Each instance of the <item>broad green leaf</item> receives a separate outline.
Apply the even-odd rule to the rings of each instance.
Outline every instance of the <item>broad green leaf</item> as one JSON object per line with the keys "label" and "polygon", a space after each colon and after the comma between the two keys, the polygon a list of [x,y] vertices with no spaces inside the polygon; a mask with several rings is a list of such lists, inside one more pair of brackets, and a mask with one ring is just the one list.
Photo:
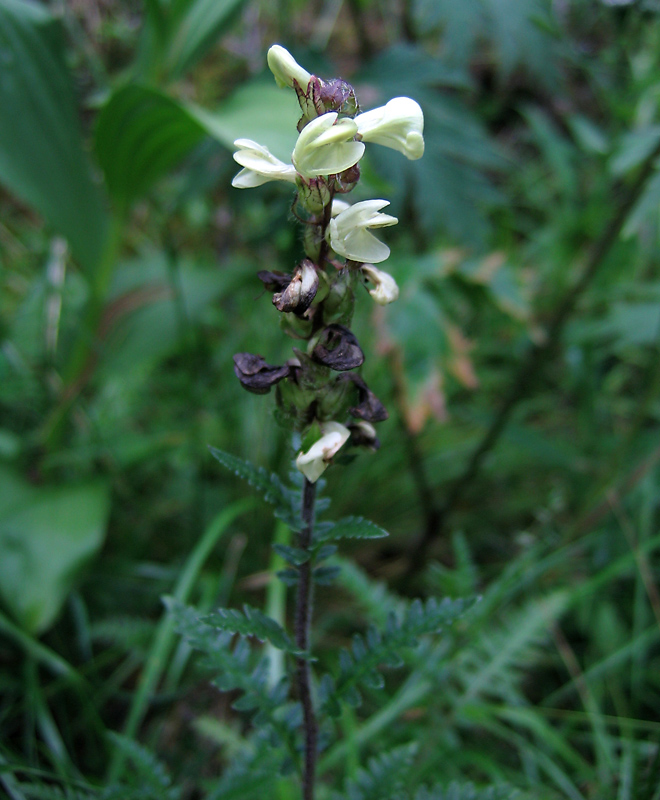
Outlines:
{"label": "broad green leaf", "polygon": [[175,79],[179,77],[204,55],[207,50],[216,42],[219,36],[226,32],[234,14],[241,8],[245,0],[175,0],[171,5],[172,16],[171,37],[165,58],[165,69],[168,76]]}
{"label": "broad green leaf", "polygon": [[181,317],[182,309],[190,324],[197,324],[201,314],[223,289],[223,274],[185,260],[176,264],[176,280],[171,278],[166,259],[163,253],[151,253],[121,263],[113,277],[104,343],[104,358],[99,367],[104,376],[112,377],[144,374],[144,370],[174,352],[180,351],[183,335]]}
{"label": "broad green leaf", "polygon": [[300,112],[294,93],[280,90],[276,86],[259,82],[242,87],[226,100],[219,111],[212,112],[181,102],[158,90],[142,85],[126,85],[116,90],[101,111],[97,122],[95,144],[98,159],[103,169],[110,194],[120,206],[126,206],[148,191],[156,181],[174,167],[207,135],[233,151],[236,138],[251,138],[270,148],[274,154],[288,161],[296,141],[296,125]]}
{"label": "broad green leaf", "polygon": [[108,188],[114,200],[121,205],[127,205],[151,188],[154,182],[174,166],[204,138],[205,130],[184,105],[158,90],[139,85],[127,85],[116,90],[102,109],[97,122],[95,144],[99,162],[104,171]]}
{"label": "broad green leaf", "polygon": [[3,59],[0,79],[0,181],[21,199],[36,209],[54,229],[67,238],[75,255],[86,269],[92,270],[98,263],[106,238],[106,219],[102,194],[94,181],[81,137],[76,100],[66,64],[64,41],[59,23],[40,5],[28,1],[0,0],[0,53]]}
{"label": "broad green leaf", "polygon": [[80,570],[99,550],[103,542],[109,509],[109,495],[106,485],[94,483],[68,487],[33,487],[7,468],[0,471],[0,595],[4,604],[18,622],[31,634],[43,633],[55,620]]}
{"label": "broad green leaf", "polygon": [[238,138],[251,139],[269,148],[272,153],[285,162],[289,162],[297,137],[296,123],[300,117],[300,109],[294,92],[279,89],[273,81],[264,82],[260,80],[246,85],[238,89],[223,103],[218,111],[210,112],[199,109],[194,110],[196,117],[205,127],[208,133],[233,151],[233,141]]}

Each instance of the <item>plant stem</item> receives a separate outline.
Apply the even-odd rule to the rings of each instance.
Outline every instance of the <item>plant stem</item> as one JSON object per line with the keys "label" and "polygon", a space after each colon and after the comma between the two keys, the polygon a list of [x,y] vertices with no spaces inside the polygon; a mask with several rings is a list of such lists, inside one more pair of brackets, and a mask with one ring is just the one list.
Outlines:
{"label": "plant stem", "polygon": [[[311,690],[311,679],[309,658],[296,658],[296,677],[299,697],[303,711],[304,745],[303,791],[302,800],[313,800],[317,751],[318,727],[314,711]],[[309,646],[312,604],[311,558],[299,567],[298,593],[295,617],[295,631],[296,645],[300,650],[307,651]],[[303,526],[299,535],[299,547],[304,550],[310,550],[314,519],[314,507],[316,492],[316,485],[305,478],[302,502],[302,516]]]}
{"label": "plant stem", "polygon": [[579,299],[595,277],[618,238],[630,212],[642,193],[654,170],[655,162],[660,155],[660,144],[646,159],[623,201],[589,252],[582,272],[576,283],[567,291],[558,304],[547,326],[547,334],[543,343],[530,346],[515,375],[505,399],[482,439],[474,451],[464,471],[451,485],[434,530],[426,530],[416,546],[411,552],[407,573],[408,577],[424,559],[433,540],[443,533],[448,519],[463,498],[466,491],[478,474],[486,456],[495,446],[506,427],[515,408],[530,392],[543,367],[558,346],[564,329]]}

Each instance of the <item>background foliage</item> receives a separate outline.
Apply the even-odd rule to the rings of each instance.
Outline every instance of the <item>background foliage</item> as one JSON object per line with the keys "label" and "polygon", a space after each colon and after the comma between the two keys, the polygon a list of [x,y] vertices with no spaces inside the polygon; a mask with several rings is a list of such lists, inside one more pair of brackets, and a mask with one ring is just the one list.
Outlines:
{"label": "background foliage", "polygon": [[[513,796],[513,789],[486,789],[502,782],[533,798],[656,800],[660,797],[660,601],[658,573],[660,273],[658,253],[660,8],[651,0],[401,0],[278,0],[83,0],[36,2],[0,0],[0,782],[9,797],[252,798],[264,790],[281,799],[298,796],[262,729],[249,735],[236,695],[208,687],[209,671],[191,650],[204,645],[204,632],[192,625],[181,642],[160,597],[176,610],[191,602],[207,614],[219,605],[263,609],[281,624],[287,620],[285,597],[263,570],[285,566],[269,543],[287,544],[287,530],[207,453],[210,444],[286,477],[292,446],[274,423],[268,401],[244,394],[231,371],[231,354],[248,349],[274,360],[288,357],[290,341],[262,333],[278,316],[253,279],[257,269],[288,269],[301,253],[282,187],[269,185],[245,194],[231,189],[231,143],[238,136],[255,138],[287,158],[295,135],[296,102],[265,74],[265,49],[279,40],[311,71],[350,78],[365,109],[401,94],[417,98],[425,111],[427,152],[419,163],[371,147],[360,187],[365,197],[388,196],[401,223],[387,233],[402,298],[384,312],[361,303],[356,326],[369,383],[390,409],[379,453],[330,470],[326,492],[335,518],[359,514],[390,530],[391,538],[345,542],[338,591],[320,587],[314,612],[318,674],[336,670],[335,651],[386,627],[389,612],[412,625],[410,594],[461,599],[478,593],[483,599],[451,627],[404,650],[402,672],[380,654],[358,689],[362,702],[332,723],[336,741],[322,754],[320,798],[462,800]],[[240,688],[248,657],[236,646],[223,664],[224,690]],[[282,667],[272,657],[263,690],[271,692]]]}

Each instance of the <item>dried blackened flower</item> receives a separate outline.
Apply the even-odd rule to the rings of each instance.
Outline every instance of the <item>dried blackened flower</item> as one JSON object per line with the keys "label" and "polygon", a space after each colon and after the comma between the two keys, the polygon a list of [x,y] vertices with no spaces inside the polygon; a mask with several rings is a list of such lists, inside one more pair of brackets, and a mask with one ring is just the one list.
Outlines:
{"label": "dried blackened flower", "polygon": [[291,281],[293,275],[284,273],[280,271],[272,271],[262,270],[257,273],[258,279],[263,283],[265,288],[272,292],[281,291],[287,287]]}
{"label": "dried blackened flower", "polygon": [[365,447],[373,451],[380,449],[380,441],[377,436],[375,429],[372,424],[363,420],[361,420],[356,423],[348,425],[349,432],[351,433],[349,443],[354,446]]}
{"label": "dried blackened flower", "polygon": [[319,279],[315,265],[310,259],[304,259],[296,268],[290,281],[284,290],[274,294],[273,303],[280,312],[293,312],[300,315],[307,311],[317,293],[319,285]]}
{"label": "dried blackened flower", "polygon": [[312,352],[312,358],[316,361],[337,371],[345,371],[361,366],[364,361],[364,355],[354,334],[344,326],[337,324],[331,324],[322,331],[318,341]]}
{"label": "dried blackened flower", "polygon": [[271,387],[288,376],[291,369],[290,365],[274,366],[267,364],[262,356],[246,353],[239,353],[234,356],[234,371],[242,386],[247,390],[256,394],[266,394],[270,391]]}
{"label": "dried blackened flower", "polygon": [[380,422],[386,420],[389,415],[383,404],[369,388],[364,380],[357,374],[346,375],[347,379],[353,382],[358,391],[358,405],[349,409],[351,416],[364,420],[370,423]]}

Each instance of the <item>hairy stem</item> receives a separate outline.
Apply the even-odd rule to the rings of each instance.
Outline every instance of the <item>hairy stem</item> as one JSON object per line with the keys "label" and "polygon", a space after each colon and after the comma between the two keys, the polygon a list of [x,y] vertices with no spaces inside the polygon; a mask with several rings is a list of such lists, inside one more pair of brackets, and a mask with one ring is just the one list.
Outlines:
{"label": "hairy stem", "polygon": [[[303,791],[302,800],[313,800],[317,751],[318,726],[312,701],[310,663],[307,658],[297,658],[296,663],[296,677],[299,697],[303,711],[304,745]],[[307,651],[309,647],[312,605],[312,583],[311,576],[312,564],[310,559],[299,567],[299,579],[295,621],[295,635],[297,648]],[[316,485],[305,478],[302,503],[302,517],[303,525],[299,535],[299,547],[304,550],[309,550],[311,545],[314,519],[314,506],[316,494]]]}
{"label": "hairy stem", "polygon": [[425,530],[416,547],[412,550],[409,563],[408,574],[412,573],[423,560],[433,540],[442,534],[449,516],[453,513],[478,474],[486,456],[497,444],[510,419],[515,408],[528,395],[546,363],[557,348],[564,329],[580,298],[596,276],[620,234],[630,212],[642,193],[654,170],[655,161],[660,155],[659,144],[644,162],[634,182],[630,187],[623,201],[594,244],[588,255],[580,277],[559,302],[547,326],[547,334],[542,344],[533,344],[521,362],[503,402],[481,441],[475,449],[464,471],[451,485],[434,530]]}

